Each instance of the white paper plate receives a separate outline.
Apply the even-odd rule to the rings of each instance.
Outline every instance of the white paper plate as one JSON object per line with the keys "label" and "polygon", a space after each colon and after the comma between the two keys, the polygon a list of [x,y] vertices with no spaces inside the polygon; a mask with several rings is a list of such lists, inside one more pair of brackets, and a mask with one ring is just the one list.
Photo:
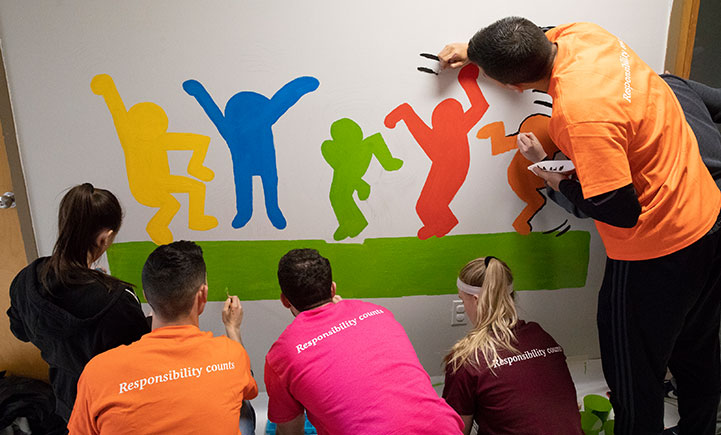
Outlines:
{"label": "white paper plate", "polygon": [[546,161],[542,161],[529,166],[528,167],[532,172],[533,168],[538,168],[544,171],[562,173],[571,171],[575,169],[574,163],[570,160],[548,160]]}

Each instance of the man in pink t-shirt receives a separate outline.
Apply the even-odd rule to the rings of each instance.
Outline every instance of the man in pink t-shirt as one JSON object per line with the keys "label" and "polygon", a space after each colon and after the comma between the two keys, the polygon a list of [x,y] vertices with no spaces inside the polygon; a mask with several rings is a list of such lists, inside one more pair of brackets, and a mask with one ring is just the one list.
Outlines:
{"label": "man in pink t-shirt", "polygon": [[266,357],[265,382],[269,398],[268,419],[277,424],[278,434],[303,434],[304,410],[320,434],[432,434],[457,435],[462,433],[463,421],[435,392],[403,328],[387,308],[366,302],[340,299],[336,294],[329,261],[313,249],[291,250],[280,260],[278,274],[281,291],[281,301],[296,317],[272,346]]}

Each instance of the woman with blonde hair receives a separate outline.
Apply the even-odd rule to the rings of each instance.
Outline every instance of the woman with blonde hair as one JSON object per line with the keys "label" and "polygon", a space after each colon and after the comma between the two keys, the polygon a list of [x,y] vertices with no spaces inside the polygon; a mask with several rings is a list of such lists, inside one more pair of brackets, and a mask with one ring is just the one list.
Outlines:
{"label": "woman with blonde hair", "polygon": [[461,269],[457,282],[459,293],[473,330],[455,344],[444,360],[446,375],[443,397],[461,416],[465,424],[464,434],[469,434],[474,420],[478,425],[478,434],[582,434],[575,390],[562,349],[537,323],[520,320],[515,307],[512,274],[507,264],[491,255],[470,261]]}

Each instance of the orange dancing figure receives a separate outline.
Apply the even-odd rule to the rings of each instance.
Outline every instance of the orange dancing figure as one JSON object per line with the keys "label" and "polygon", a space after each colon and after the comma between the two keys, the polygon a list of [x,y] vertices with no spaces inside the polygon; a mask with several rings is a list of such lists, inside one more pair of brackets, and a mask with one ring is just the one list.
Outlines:
{"label": "orange dancing figure", "polygon": [[433,236],[442,237],[458,224],[458,220],[448,206],[466,178],[470,162],[470,155],[468,133],[480,120],[488,109],[488,104],[477,82],[479,70],[475,64],[469,64],[460,71],[458,79],[472,106],[465,112],[460,102],[452,98],[445,99],[436,106],[432,114],[432,127],[427,126],[408,103],[401,104],[385,117],[385,127],[394,128],[399,121],[404,121],[411,134],[432,162],[431,168],[416,205],[416,211],[423,224],[418,233],[418,238],[424,240]]}
{"label": "orange dancing figure", "polygon": [[479,130],[477,137],[481,139],[491,138],[491,155],[496,155],[510,151],[517,150],[509,165],[507,172],[508,183],[514,192],[526,205],[513,222],[513,227],[519,234],[526,235],[530,233],[532,228],[530,222],[537,213],[546,203],[546,197],[539,191],[545,187],[544,180],[526,168],[533,163],[525,158],[518,150],[518,141],[532,135],[539,141],[548,156],[552,156],[559,150],[550,138],[548,132],[549,116],[542,114],[533,114],[524,119],[521,123],[518,131],[512,134],[506,135],[505,127],[502,121],[490,123]]}

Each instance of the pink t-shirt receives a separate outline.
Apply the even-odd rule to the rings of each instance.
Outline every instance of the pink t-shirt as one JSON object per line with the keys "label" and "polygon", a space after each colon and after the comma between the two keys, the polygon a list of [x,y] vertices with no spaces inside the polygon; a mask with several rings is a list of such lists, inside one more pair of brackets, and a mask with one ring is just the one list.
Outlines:
{"label": "pink t-shirt", "polygon": [[300,313],[275,342],[266,357],[265,382],[269,397],[268,420],[277,423],[288,422],[306,410],[310,421],[318,430],[319,434],[432,434],[456,435],[462,433],[463,421],[435,392],[403,328],[388,309],[371,303],[352,300],[344,300],[336,304],[330,304]]}

